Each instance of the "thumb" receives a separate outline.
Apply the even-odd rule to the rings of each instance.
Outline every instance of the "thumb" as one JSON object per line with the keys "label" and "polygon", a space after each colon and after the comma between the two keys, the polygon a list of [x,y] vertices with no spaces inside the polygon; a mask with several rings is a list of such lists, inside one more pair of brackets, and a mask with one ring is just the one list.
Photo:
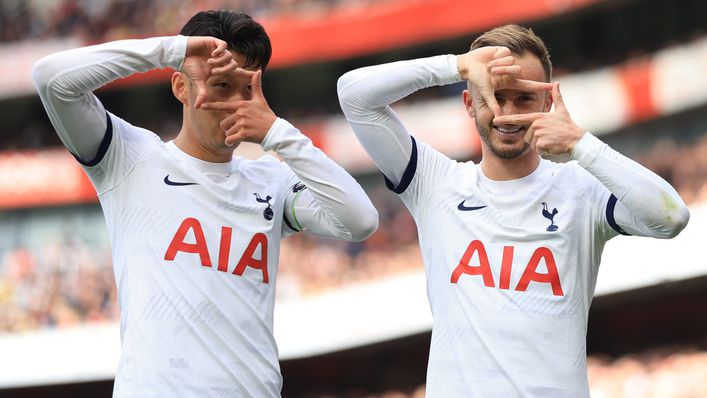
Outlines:
{"label": "thumb", "polygon": [[493,112],[494,116],[500,116],[502,113],[501,109],[495,97],[495,92],[493,87],[489,85],[477,86],[477,88],[484,101],[491,111]]}
{"label": "thumb", "polygon": [[264,99],[264,95],[262,89],[262,79],[261,81],[262,74],[262,70],[257,70],[251,78],[251,87],[253,99],[259,98],[260,99]]}
{"label": "thumb", "polygon": [[559,86],[559,82],[554,82],[552,89],[551,94],[555,108],[555,112],[566,112],[566,107],[564,103],[563,98]]}

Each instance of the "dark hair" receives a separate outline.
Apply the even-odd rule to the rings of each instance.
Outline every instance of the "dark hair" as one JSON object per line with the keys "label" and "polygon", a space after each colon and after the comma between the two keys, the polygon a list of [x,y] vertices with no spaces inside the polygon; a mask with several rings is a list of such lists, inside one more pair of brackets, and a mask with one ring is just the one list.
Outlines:
{"label": "dark hair", "polygon": [[480,47],[493,46],[504,46],[510,49],[512,53],[522,56],[526,53],[530,53],[539,59],[545,72],[545,76],[548,82],[552,79],[552,66],[549,53],[544,43],[531,29],[514,24],[510,24],[493,29],[484,33],[480,36],[472,43],[471,48],[473,50]]}
{"label": "dark hair", "polygon": [[226,41],[229,49],[244,56],[246,65],[241,67],[251,67],[265,70],[272,54],[270,39],[262,26],[248,15],[242,12],[236,12],[228,10],[210,11],[198,12],[183,26],[179,34],[186,36],[211,36]]}

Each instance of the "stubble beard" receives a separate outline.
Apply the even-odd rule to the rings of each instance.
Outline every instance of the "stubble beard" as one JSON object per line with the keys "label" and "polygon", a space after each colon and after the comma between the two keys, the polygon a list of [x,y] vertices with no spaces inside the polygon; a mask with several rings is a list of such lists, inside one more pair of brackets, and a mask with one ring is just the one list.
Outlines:
{"label": "stubble beard", "polygon": [[491,133],[491,127],[483,125],[476,121],[477,130],[483,142],[494,154],[500,158],[509,160],[514,159],[519,157],[529,150],[530,146],[524,139],[523,144],[521,147],[500,148],[492,143],[490,135]]}

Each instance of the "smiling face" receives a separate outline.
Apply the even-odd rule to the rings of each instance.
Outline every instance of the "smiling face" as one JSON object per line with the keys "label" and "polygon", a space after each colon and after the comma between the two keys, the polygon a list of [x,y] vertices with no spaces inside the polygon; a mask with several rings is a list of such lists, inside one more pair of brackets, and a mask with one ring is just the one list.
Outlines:
{"label": "smiling face", "polygon": [[[186,59],[181,71],[174,74],[172,78],[172,87],[174,95],[183,105],[183,124],[178,139],[185,147],[191,149],[192,153],[201,154],[200,158],[212,160],[228,161],[235,147],[225,145],[225,131],[220,125],[221,121],[228,116],[229,112],[210,111],[193,108],[200,91],[204,91],[208,102],[231,102],[251,99],[251,80],[246,76],[233,73],[209,76],[210,68],[208,64],[193,57]],[[240,65],[244,65],[245,61],[242,55],[232,52],[234,60]],[[205,84],[202,88],[198,82],[200,78],[205,80]]]}
{"label": "smiling face", "polygon": [[[502,159],[515,159],[525,156],[531,156],[533,151],[524,139],[529,126],[515,125],[493,125],[494,115],[475,86],[470,89],[464,91],[463,99],[468,112],[475,119],[475,123],[483,144],[482,153],[484,157],[493,156]],[[495,96],[503,115],[539,112],[548,112],[551,106],[551,100],[547,92],[529,92],[512,89],[495,90]],[[514,55],[517,64],[521,66],[522,72],[517,78],[538,81],[547,81],[546,74],[538,58],[526,52],[523,56]]]}

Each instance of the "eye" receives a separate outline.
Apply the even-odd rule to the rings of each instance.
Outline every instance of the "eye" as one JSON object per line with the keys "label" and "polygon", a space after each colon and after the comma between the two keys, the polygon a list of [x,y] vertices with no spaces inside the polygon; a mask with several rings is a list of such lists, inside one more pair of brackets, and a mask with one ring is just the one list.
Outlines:
{"label": "eye", "polygon": [[212,86],[222,89],[226,89],[230,88],[230,84],[229,83],[225,81],[220,81],[222,82],[217,82]]}

